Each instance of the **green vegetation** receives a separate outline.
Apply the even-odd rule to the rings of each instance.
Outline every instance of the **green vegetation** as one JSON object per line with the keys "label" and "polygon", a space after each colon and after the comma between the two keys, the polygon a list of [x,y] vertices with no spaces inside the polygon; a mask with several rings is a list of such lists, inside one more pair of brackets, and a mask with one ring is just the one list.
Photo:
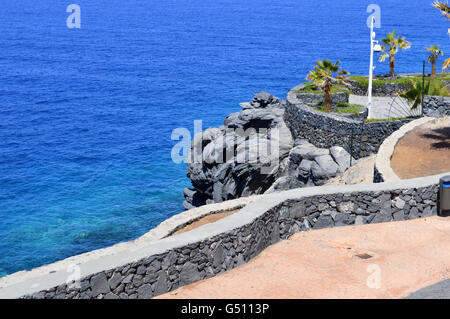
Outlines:
{"label": "green vegetation", "polygon": [[341,69],[339,65],[339,60],[334,64],[329,60],[325,60],[321,61],[317,61],[317,63],[313,70],[311,70],[307,77],[308,80],[312,80],[316,86],[323,89],[325,96],[323,107],[326,111],[331,111],[332,105],[332,92],[333,82],[337,82],[339,84],[348,84],[346,81],[347,78],[346,75],[349,75],[349,72]]}
{"label": "green vegetation", "polygon": [[443,15],[449,20],[450,20],[450,5],[449,7],[448,3],[444,3],[443,1],[436,1],[432,4],[436,9],[440,10]]}
{"label": "green vegetation", "polygon": [[413,103],[410,110],[416,109],[421,102],[424,94],[425,95],[449,96],[449,93],[443,82],[437,79],[427,79],[425,82],[425,86],[422,85],[422,81],[416,81],[413,83],[413,87],[409,90],[405,92],[399,94],[399,96],[407,99]]}
{"label": "green vegetation", "polygon": [[[320,94],[324,94],[326,93],[317,86],[317,85],[312,82],[308,82],[304,84],[307,85],[301,90],[296,91],[296,93],[309,93]],[[340,92],[345,92],[349,94],[350,94],[350,92],[346,86],[337,84],[332,86],[331,91],[332,94]]]}
{"label": "green vegetation", "polygon": [[[387,83],[390,83],[401,84],[406,86],[411,85],[411,81],[415,79],[419,79],[419,77],[408,77],[408,78],[386,79],[373,79],[373,87],[375,88],[379,86],[383,86]],[[369,82],[368,78],[364,76],[354,75],[355,76],[350,76],[349,79],[355,81],[365,89],[367,89],[369,84]]]}
{"label": "green vegetation", "polygon": [[[419,104],[420,104],[422,100],[423,86],[421,82],[420,81],[416,81],[411,89],[405,92],[399,94],[399,96],[407,99],[411,102],[413,102],[413,105],[411,106],[411,110],[416,109]],[[425,85],[425,92],[429,92],[430,82],[426,82]]]}
{"label": "green vegetation", "polygon": [[389,58],[390,75],[391,79],[395,77],[395,71],[396,55],[400,49],[405,50],[403,49],[408,49],[411,47],[411,43],[406,41],[405,37],[400,36],[396,38],[396,29],[392,32],[387,34],[386,38],[380,40],[386,45],[382,45],[381,47],[384,54],[380,56],[380,62],[382,62]]}
{"label": "green vegetation", "polygon": [[450,81],[450,73],[439,73],[435,76],[441,80],[448,81]]}
{"label": "green vegetation", "polygon": [[328,113],[355,114],[359,114],[365,110],[364,106],[356,104],[350,104],[346,102],[341,102],[332,107],[330,111],[328,111],[324,108],[322,103],[317,105],[317,107],[312,107],[316,110],[317,110]]}
{"label": "green vegetation", "polygon": [[441,55],[443,56],[444,54],[440,49],[438,45],[433,45],[430,47],[425,49],[430,52],[430,55],[428,59],[428,62],[432,64],[432,71],[431,76],[436,76],[436,63],[439,55]]}
{"label": "green vegetation", "polygon": [[[450,96],[449,92],[446,86],[446,81],[450,81],[450,73],[441,73],[436,75],[436,77],[430,78],[425,78],[425,86],[430,88],[426,90],[425,95]],[[410,86],[411,90],[417,89],[418,82],[420,85],[420,91],[422,86],[422,76],[411,76],[409,77],[399,78],[394,80],[382,79],[373,79],[373,87],[382,86],[388,83],[392,83],[401,84],[409,88]],[[369,88],[368,87],[368,78],[363,76],[358,76],[350,76],[349,79],[355,81],[365,89]]]}
{"label": "green vegetation", "polygon": [[449,92],[444,82],[438,79],[428,79],[430,80],[425,80],[425,84],[426,86],[429,82],[429,86],[428,90],[425,90],[425,95],[442,96],[446,97],[450,96]]}
{"label": "green vegetation", "polygon": [[363,121],[367,123],[376,122],[395,121],[402,120],[411,119],[420,118],[416,116],[414,117],[399,117],[387,119],[366,119]]}

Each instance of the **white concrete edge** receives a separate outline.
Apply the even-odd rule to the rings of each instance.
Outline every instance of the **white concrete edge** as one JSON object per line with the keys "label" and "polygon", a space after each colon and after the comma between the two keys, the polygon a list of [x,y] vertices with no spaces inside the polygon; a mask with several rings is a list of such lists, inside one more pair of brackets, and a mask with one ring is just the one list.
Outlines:
{"label": "white concrete edge", "polygon": [[0,279],[0,298],[17,298],[21,296],[52,288],[65,283],[71,278],[74,266],[80,267],[80,273],[81,277],[112,269],[155,255],[196,243],[233,230],[249,224],[272,208],[288,200],[296,200],[306,197],[330,194],[341,194],[357,192],[372,192],[425,187],[438,184],[440,178],[448,173],[434,176],[378,184],[344,185],[333,185],[298,189],[258,196],[238,213],[229,216],[214,223],[204,225],[188,232],[158,240],[136,240],[120,244],[107,248],[68,258],[64,260],[28,271],[18,272]]}
{"label": "white concrete edge", "polygon": [[157,240],[162,239],[170,235],[181,227],[185,226],[205,216],[232,210],[239,209],[254,201],[260,196],[257,195],[245,197],[214,204],[206,205],[200,207],[185,211],[179,214],[175,215],[164,221],[155,228],[142,236],[138,239],[153,240]]}
{"label": "white concrete edge", "polygon": [[381,175],[384,181],[399,181],[400,179],[395,173],[391,166],[391,159],[398,143],[403,137],[417,127],[422,125],[436,120],[436,118],[428,117],[425,117],[415,120],[404,125],[398,130],[393,133],[382,143],[376,156],[375,162],[375,166],[378,171]]}

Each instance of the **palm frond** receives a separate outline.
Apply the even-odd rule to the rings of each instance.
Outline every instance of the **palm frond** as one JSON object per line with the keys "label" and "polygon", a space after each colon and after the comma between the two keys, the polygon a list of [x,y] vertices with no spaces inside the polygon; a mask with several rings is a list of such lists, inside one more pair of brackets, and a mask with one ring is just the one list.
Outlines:
{"label": "palm frond", "polygon": [[433,54],[438,55],[443,55],[443,51],[441,50],[440,49],[439,45],[433,45],[427,48],[425,48],[425,49]]}
{"label": "palm frond", "polygon": [[415,110],[420,104],[422,100],[422,96],[423,94],[428,95],[430,95],[428,94],[434,95],[437,90],[438,92],[441,88],[440,87],[432,88],[431,85],[431,81],[429,81],[425,82],[425,86],[424,87],[421,81],[416,81],[412,83],[412,88],[406,91],[399,93],[398,96],[399,96],[406,99],[411,102],[413,102],[410,108],[411,110]]}
{"label": "palm frond", "polygon": [[396,30],[395,30],[390,33],[387,34],[385,38],[381,40],[385,45],[381,45],[382,52],[384,52],[385,53],[381,55],[379,59],[380,62],[384,62],[388,57],[391,58],[395,57],[395,56],[401,48],[403,50],[408,49],[411,47],[411,43],[407,41],[405,37],[401,36],[397,37],[397,33]]}
{"label": "palm frond", "polygon": [[450,58],[446,60],[445,60],[443,64],[443,70],[446,70],[450,65]]}
{"label": "palm frond", "polygon": [[380,56],[379,60],[380,62],[384,62],[389,56],[389,55],[388,53],[384,53],[384,54]]}
{"label": "palm frond", "polygon": [[328,82],[336,82],[344,84],[349,84],[346,82],[347,78],[346,75],[350,75],[350,72],[341,69],[339,65],[340,61],[339,60],[334,63],[330,60],[326,59],[325,60],[317,61],[313,69],[309,73],[306,79],[314,82],[317,86],[322,87]]}
{"label": "palm frond", "polygon": [[435,8],[441,11],[441,12],[446,18],[450,20],[450,7],[447,1],[445,4],[443,1],[436,1],[431,5]]}

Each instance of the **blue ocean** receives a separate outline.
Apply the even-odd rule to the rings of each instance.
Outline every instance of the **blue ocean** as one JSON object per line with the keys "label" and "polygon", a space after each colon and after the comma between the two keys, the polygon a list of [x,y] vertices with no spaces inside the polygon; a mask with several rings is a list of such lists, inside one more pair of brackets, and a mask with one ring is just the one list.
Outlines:
{"label": "blue ocean", "polygon": [[[288,89],[302,82],[317,59],[341,59],[341,65],[353,74],[368,74],[369,34],[366,7],[374,1],[348,0],[288,0],[280,1],[258,0],[127,0],[77,0],[81,10],[81,29],[69,29],[66,25],[68,0],[2,0],[0,8],[0,276],[50,263],[74,255],[137,238],[175,214],[182,212],[182,189],[190,185],[186,175],[186,164],[175,164],[171,159],[171,149],[178,142],[171,140],[172,129],[180,128],[194,129],[194,120],[203,120],[203,128],[221,125],[227,115],[240,109],[238,103],[251,100],[254,93],[264,90],[284,99]],[[442,51],[450,53],[447,29],[450,25],[431,5],[432,0],[386,1],[378,0],[381,10],[381,29],[376,31],[378,39],[395,28],[413,44],[410,50],[399,52],[396,72],[422,72],[422,61],[428,56],[424,46],[440,43]],[[376,74],[388,73],[388,63],[376,63]]]}

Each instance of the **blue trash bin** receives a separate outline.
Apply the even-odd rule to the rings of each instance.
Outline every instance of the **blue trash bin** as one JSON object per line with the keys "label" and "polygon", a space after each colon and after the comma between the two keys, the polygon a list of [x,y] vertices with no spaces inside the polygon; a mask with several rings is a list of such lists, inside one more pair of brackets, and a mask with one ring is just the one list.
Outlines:
{"label": "blue trash bin", "polygon": [[450,208],[450,176],[445,176],[440,179],[439,199],[438,208],[438,212],[439,216],[449,216]]}

